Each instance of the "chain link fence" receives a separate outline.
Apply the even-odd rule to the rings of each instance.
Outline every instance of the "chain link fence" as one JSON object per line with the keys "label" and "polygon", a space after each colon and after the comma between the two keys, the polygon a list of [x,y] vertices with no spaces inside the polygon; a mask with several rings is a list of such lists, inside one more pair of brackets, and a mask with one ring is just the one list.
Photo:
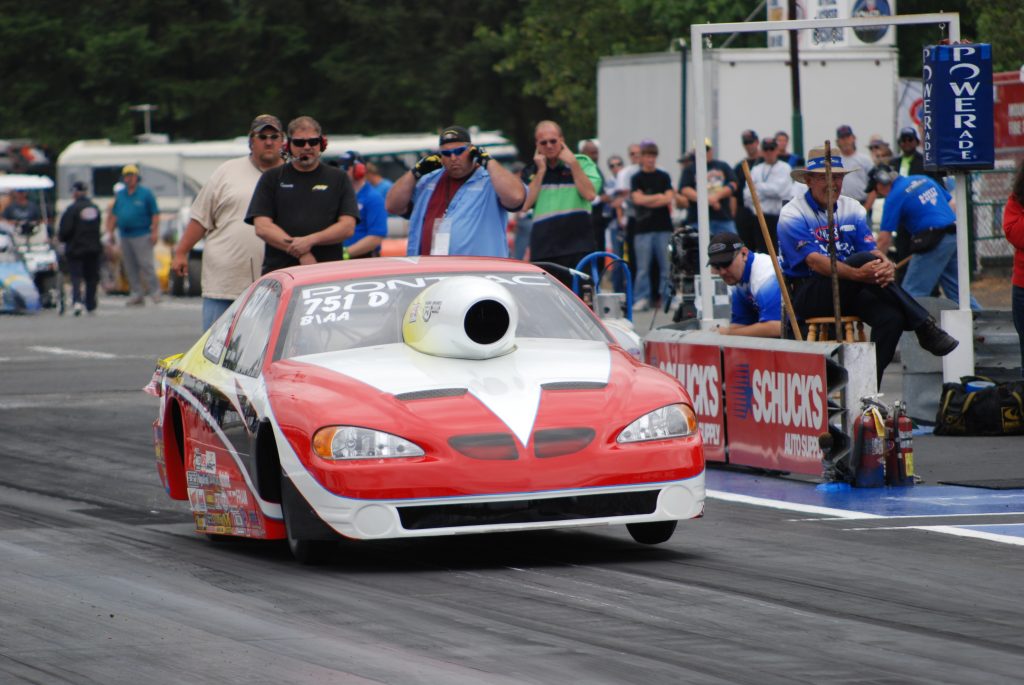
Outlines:
{"label": "chain link fence", "polygon": [[1006,239],[1002,227],[1003,210],[1010,193],[1015,169],[1011,168],[996,168],[998,169],[971,172],[968,191],[971,202],[971,226],[973,237],[972,250],[972,271],[981,272],[988,268],[1007,268],[1012,266],[1013,248]]}

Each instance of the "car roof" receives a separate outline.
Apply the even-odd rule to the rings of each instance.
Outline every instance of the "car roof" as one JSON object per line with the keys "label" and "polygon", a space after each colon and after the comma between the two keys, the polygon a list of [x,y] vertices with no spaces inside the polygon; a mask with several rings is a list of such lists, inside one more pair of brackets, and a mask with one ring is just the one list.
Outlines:
{"label": "car roof", "polygon": [[325,262],[314,265],[288,268],[272,272],[290,287],[309,285],[324,282],[372,277],[393,276],[428,273],[497,272],[545,273],[541,268],[519,260],[483,257],[425,256],[414,257],[375,258]]}

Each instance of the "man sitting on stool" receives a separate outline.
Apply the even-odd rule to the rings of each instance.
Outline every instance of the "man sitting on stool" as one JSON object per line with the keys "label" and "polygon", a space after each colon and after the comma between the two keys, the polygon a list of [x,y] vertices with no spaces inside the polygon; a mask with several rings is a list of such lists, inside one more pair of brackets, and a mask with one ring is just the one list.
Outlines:
{"label": "man sitting on stool", "polygon": [[[831,158],[835,247],[842,314],[860,316],[871,328],[871,339],[876,345],[877,380],[880,384],[885,369],[891,361],[904,330],[914,330],[922,348],[938,356],[949,354],[959,342],[939,328],[923,307],[894,282],[895,266],[877,248],[862,205],[853,199],[841,195],[843,176],[853,169],[844,167],[842,157],[835,153]],[[793,179],[808,185],[807,192],[794,198],[782,209],[778,229],[784,275],[792,281],[794,310],[799,319],[834,315],[833,307],[827,214],[828,188],[826,182],[824,148],[810,150],[806,167],[792,171]]]}
{"label": "man sitting on stool", "polygon": [[717,332],[721,334],[766,337],[781,337],[781,292],[770,257],[766,254],[750,252],[735,232],[721,232],[711,236],[708,249],[708,263],[712,271],[718,274],[727,285],[733,286],[731,297],[731,325],[718,327]]}

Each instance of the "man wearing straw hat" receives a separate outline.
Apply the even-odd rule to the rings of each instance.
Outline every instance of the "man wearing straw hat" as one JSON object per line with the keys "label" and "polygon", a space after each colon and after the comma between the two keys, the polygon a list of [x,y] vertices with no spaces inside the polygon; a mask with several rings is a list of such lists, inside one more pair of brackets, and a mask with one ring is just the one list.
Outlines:
{"label": "man wearing straw hat", "polygon": [[938,356],[949,354],[959,342],[938,327],[925,309],[894,282],[894,265],[878,250],[866,220],[866,213],[860,202],[841,195],[843,177],[854,169],[845,165],[839,153],[830,156],[831,187],[827,181],[826,156],[823,147],[809,151],[806,167],[792,171],[792,178],[809,186],[807,192],[794,198],[783,208],[778,226],[783,272],[791,284],[793,307],[799,319],[834,315],[831,283],[832,269],[829,256],[828,203],[831,197],[834,217],[832,234],[835,240],[836,266],[841,314],[858,316],[871,327],[871,339],[875,344],[878,382],[893,357],[903,331],[913,329],[922,348]]}

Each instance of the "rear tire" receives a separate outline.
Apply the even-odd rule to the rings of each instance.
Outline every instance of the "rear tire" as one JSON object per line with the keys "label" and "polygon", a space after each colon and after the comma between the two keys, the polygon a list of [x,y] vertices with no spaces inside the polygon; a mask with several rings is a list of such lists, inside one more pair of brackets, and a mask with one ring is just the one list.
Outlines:
{"label": "rear tire", "polygon": [[[305,565],[322,565],[330,560],[337,546],[336,541],[303,539],[296,537],[291,523],[287,514],[287,508],[282,497],[282,514],[284,518],[288,547],[292,555],[296,560]],[[281,488],[283,492],[290,488],[294,489],[290,482],[286,482],[288,477],[282,471],[281,476]]]}
{"label": "rear tire", "polygon": [[639,543],[651,545],[664,543],[673,535],[678,522],[675,520],[644,523],[627,524],[627,530],[635,541]]}

